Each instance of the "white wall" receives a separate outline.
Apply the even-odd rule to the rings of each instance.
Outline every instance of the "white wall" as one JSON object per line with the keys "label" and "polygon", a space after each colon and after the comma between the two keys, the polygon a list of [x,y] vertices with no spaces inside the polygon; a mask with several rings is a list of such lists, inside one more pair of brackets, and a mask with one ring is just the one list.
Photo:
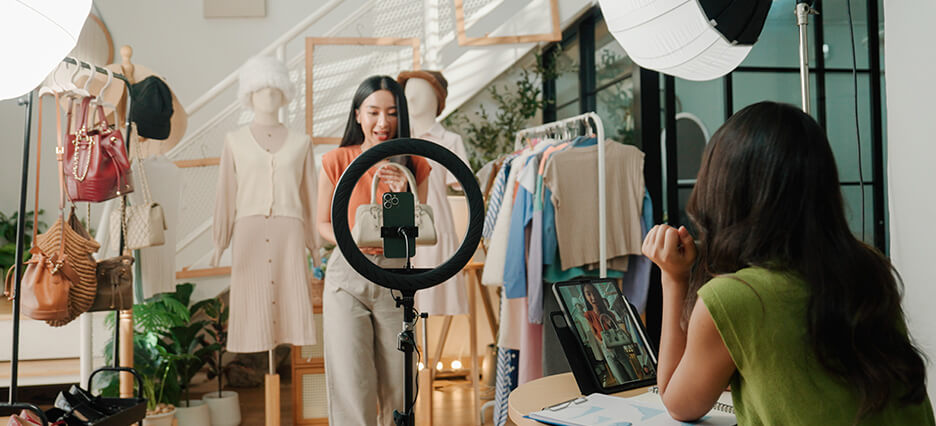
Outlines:
{"label": "white wall", "polygon": [[932,20],[936,15],[936,3],[922,1],[884,0],[885,29],[885,59],[887,94],[889,202],[890,206],[891,256],[905,283],[904,307],[909,320],[910,330],[917,343],[930,359],[928,389],[930,396],[936,395],[936,385],[932,361],[936,361],[936,312],[932,305],[936,297],[935,273],[932,266],[936,236],[933,220],[936,216],[936,193],[930,187],[936,175],[932,162],[936,155],[936,120],[932,119],[933,101],[936,97],[936,87],[932,83],[932,76],[936,68],[936,51],[929,44],[936,36]]}

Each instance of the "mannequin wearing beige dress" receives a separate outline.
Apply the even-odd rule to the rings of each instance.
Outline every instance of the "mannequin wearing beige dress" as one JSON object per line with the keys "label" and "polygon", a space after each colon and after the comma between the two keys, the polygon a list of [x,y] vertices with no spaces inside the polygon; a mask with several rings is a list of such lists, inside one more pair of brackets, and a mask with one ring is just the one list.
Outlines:
{"label": "mannequin wearing beige dress", "polygon": [[[213,229],[215,248],[212,265],[219,265],[222,252],[232,245],[231,304],[228,350],[232,352],[251,352],[270,351],[280,344],[311,345],[316,343],[312,301],[308,283],[307,250],[317,253],[318,241],[315,223],[317,177],[315,171],[313,152],[307,135],[287,128],[278,121],[277,113],[286,98],[278,88],[263,88],[250,95],[256,117],[251,124],[228,134],[221,159],[216,199]],[[297,186],[299,190],[278,199],[281,181]],[[269,164],[270,176],[256,176],[250,167]],[[238,179],[239,174],[253,177],[250,187],[240,188],[244,178]],[[251,195],[243,191],[256,190]]]}
{"label": "mannequin wearing beige dress", "polygon": [[[433,170],[429,177],[428,197],[427,204],[432,208],[434,215],[434,222],[438,238],[437,244],[432,246],[418,246],[414,260],[415,267],[433,268],[448,260],[457,249],[462,237],[456,234],[451,206],[448,200],[447,191],[449,186],[457,186],[457,179],[443,166],[432,160],[428,160]],[[439,105],[437,95],[429,82],[421,78],[411,78],[406,80],[404,89],[409,110],[411,133],[415,137],[436,143],[451,151],[467,163],[467,155],[460,135],[445,130],[436,120]],[[452,278],[434,287],[417,292],[415,297],[416,309],[433,315],[455,315],[468,313],[468,307],[464,273],[460,272]]]}

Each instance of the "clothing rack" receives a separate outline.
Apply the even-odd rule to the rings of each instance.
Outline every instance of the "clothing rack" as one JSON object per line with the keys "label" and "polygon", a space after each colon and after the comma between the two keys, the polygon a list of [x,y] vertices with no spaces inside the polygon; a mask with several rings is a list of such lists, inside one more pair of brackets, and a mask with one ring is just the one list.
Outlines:
{"label": "clothing rack", "polygon": [[572,125],[583,124],[587,130],[593,125],[597,137],[598,155],[598,192],[599,253],[600,257],[599,266],[600,278],[607,278],[607,241],[606,230],[607,226],[606,193],[605,148],[604,144],[605,138],[603,123],[596,112],[588,112],[580,115],[530,128],[524,129],[516,133],[515,150],[521,149],[523,139],[539,135],[547,136],[563,130],[569,130]]}
{"label": "clothing rack", "polygon": [[[10,382],[8,404],[0,404],[9,408],[24,408],[22,404],[17,404],[20,316],[20,307],[21,281],[24,270],[22,260],[25,246],[25,222],[28,179],[28,169],[30,158],[30,147],[32,116],[32,108],[34,101],[35,90],[30,92],[25,101],[21,101],[19,105],[26,106],[26,116],[24,128],[24,148],[16,243],[16,252],[14,274],[14,294],[12,315],[13,325]],[[130,83],[127,77],[118,73],[112,73],[113,77],[122,80],[125,84],[125,89],[127,98],[126,139],[128,144],[130,132],[129,108],[131,100]],[[62,62],[68,63],[103,74],[108,74],[108,70],[70,57],[65,57]],[[119,351],[120,344],[119,339],[120,333],[119,323],[115,325],[114,348],[114,361],[115,367],[119,367],[120,362]],[[119,252],[123,253],[124,239],[121,235]]]}

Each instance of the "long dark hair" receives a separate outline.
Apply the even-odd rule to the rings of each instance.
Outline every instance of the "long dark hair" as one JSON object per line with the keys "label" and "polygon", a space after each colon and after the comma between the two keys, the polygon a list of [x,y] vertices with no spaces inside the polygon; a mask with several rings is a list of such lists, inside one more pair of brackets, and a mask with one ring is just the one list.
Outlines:
{"label": "long dark hair", "polygon": [[[902,285],[890,261],[875,249],[854,237],[847,224],[835,159],[823,129],[808,115],[794,106],[770,102],[762,102],[747,107],[733,115],[713,136],[705,151],[695,187],[688,202],[687,211],[697,230],[701,243],[688,294],[692,295],[713,276],[732,273],[749,266],[759,266],[792,274],[804,280],[812,288],[807,310],[808,340],[822,366],[856,390],[861,402],[857,419],[880,410],[895,396],[905,403],[920,403],[925,397],[925,366],[921,353],[912,343],[906,329],[901,303]],[[687,299],[686,313],[694,302]],[[894,388],[906,392],[898,395]]]}
{"label": "long dark hair", "polygon": [[[398,82],[389,76],[381,75],[376,75],[367,78],[359,85],[352,100],[352,105],[343,136],[338,146],[343,147],[363,144],[364,136],[360,123],[356,121],[356,112],[367,97],[379,90],[389,90],[394,98],[397,111],[398,122],[395,134],[389,139],[410,137],[410,131],[408,111],[408,107],[403,88]],[[391,158],[392,161],[405,165],[415,175],[415,166],[410,156],[399,156]]]}
{"label": "long dark hair", "polygon": [[[587,311],[596,311],[599,313],[610,313],[607,303],[604,299],[601,294],[593,284],[589,283],[582,284],[582,295],[587,307]],[[600,302],[601,307],[597,307],[590,302],[585,294],[585,289],[590,289]]]}

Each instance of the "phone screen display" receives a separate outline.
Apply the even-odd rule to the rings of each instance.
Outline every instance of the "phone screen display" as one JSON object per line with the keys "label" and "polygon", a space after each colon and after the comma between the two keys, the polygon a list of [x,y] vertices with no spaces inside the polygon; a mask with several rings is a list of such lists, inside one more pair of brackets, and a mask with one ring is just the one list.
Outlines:
{"label": "phone screen display", "polygon": [[[412,192],[388,192],[383,194],[382,198],[383,210],[383,227],[415,227],[415,215],[414,196]],[[416,243],[415,242],[415,234],[404,239],[402,236],[396,237],[389,237],[383,238],[383,244],[384,256],[388,258],[403,258],[415,256]],[[409,253],[407,256],[407,246]]]}
{"label": "phone screen display", "polygon": [[575,335],[597,383],[605,389],[629,389],[654,383],[656,379],[656,358],[648,343],[639,318],[619,290],[614,280],[587,280],[555,284],[554,291],[569,325]]}

